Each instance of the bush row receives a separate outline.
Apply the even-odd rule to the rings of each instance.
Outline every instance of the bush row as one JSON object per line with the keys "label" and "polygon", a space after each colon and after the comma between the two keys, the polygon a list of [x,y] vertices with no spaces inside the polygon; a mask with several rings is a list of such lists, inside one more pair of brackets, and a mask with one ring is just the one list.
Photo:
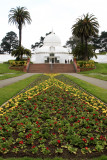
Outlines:
{"label": "bush row", "polygon": [[88,60],[90,61],[77,61],[77,66],[81,68],[95,68],[95,64],[93,60]]}
{"label": "bush row", "polygon": [[11,66],[25,66],[27,63],[27,61],[20,61],[10,60],[9,63]]}

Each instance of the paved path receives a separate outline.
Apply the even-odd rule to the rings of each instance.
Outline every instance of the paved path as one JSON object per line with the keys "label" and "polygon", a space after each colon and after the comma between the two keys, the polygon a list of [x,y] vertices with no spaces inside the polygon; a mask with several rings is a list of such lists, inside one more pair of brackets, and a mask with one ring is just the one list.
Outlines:
{"label": "paved path", "polygon": [[80,74],[74,73],[65,73],[75,77],[90,83],[97,86],[102,88],[107,89],[107,81],[102,80],[90,77],[84,76]]}
{"label": "paved path", "polygon": [[[68,74],[80,79],[90,83],[97,86],[102,88],[107,89],[107,81],[101,80],[95,78],[84,76],[80,74],[74,73],[66,73],[64,74]],[[40,74],[38,73],[27,73],[25,74],[20,76],[7,79],[3,80],[0,80],[0,88],[4,87],[5,86],[9,85],[18,81],[22,80],[35,74]]]}
{"label": "paved path", "polygon": [[29,77],[35,74],[40,74],[38,73],[27,73],[25,74],[24,74],[20,76],[7,79],[3,80],[0,80],[0,88],[2,88],[3,87],[11,84],[19,81]]}

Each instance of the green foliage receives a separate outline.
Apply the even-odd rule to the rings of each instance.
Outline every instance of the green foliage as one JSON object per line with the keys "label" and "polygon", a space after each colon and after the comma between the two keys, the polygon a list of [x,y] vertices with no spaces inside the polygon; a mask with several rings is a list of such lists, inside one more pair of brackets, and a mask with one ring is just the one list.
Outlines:
{"label": "green foliage", "polygon": [[93,60],[88,60],[90,61],[77,61],[77,66],[79,66],[81,68],[94,68],[95,66],[95,64]]}
{"label": "green foliage", "polygon": [[[85,60],[88,60],[89,58],[89,53],[92,54],[92,51],[91,53],[89,52],[88,51],[88,41],[91,36],[96,36],[98,33],[98,29],[99,25],[96,19],[93,14],[89,15],[88,12],[85,16],[84,14],[82,18],[78,18],[76,23],[73,25],[72,30],[73,35],[77,36],[77,37],[81,38],[81,44],[85,43],[85,48],[84,52],[85,51],[83,55],[82,53],[82,58],[84,57]],[[84,46],[83,46],[82,47],[84,48]]]}
{"label": "green foliage", "polygon": [[27,61],[20,61],[10,60],[9,63],[11,66],[25,66],[27,63]]}
{"label": "green foliage", "polygon": [[63,76],[67,77],[74,82],[87,91],[93,95],[97,97],[103,101],[103,102],[107,103],[107,90],[96,86],[91,84],[87,82],[74,77],[69,75],[65,75]]}
{"label": "green foliage", "polygon": [[17,48],[18,46],[18,42],[17,38],[18,40],[17,35],[15,32],[11,31],[11,32],[6,33],[6,35],[2,40],[1,47],[3,50],[3,52],[9,52],[9,54],[12,50]]}
{"label": "green foliage", "polygon": [[21,43],[22,31],[23,24],[24,26],[26,22],[29,24],[31,23],[31,19],[30,14],[26,9],[25,7],[19,7],[21,6],[17,7],[16,8],[15,10],[13,7],[10,11],[9,16],[9,22],[15,24],[16,24],[17,28],[18,26],[19,32],[19,45],[21,48]]}
{"label": "green foliage", "polygon": [[29,56],[31,56],[31,51],[28,49],[23,48],[25,47],[18,47],[17,49],[12,51],[12,56],[14,56],[22,60],[22,56],[24,55]]}
{"label": "green foliage", "polygon": [[[73,50],[72,52],[75,58],[76,56],[77,60],[84,60],[85,50],[85,44],[83,44],[79,43]],[[97,57],[95,53],[93,51],[93,46],[92,45],[88,45],[87,47],[88,59],[90,59],[94,57],[94,56]]]}
{"label": "green foliage", "polygon": [[100,52],[107,52],[107,32],[103,31],[105,32],[101,32],[100,41],[100,46],[101,44],[100,49],[101,47]]}
{"label": "green foliage", "polygon": [[0,105],[1,105],[12,97],[14,96],[19,92],[26,87],[32,82],[36,79],[34,78],[36,78],[40,76],[39,74],[35,75],[34,75],[30,77],[20,81],[7,86],[2,88],[0,88]]}

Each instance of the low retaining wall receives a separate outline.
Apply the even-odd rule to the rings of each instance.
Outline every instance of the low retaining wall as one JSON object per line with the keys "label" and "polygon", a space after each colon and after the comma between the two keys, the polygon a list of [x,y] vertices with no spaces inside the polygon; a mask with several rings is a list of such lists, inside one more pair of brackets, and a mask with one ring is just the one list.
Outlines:
{"label": "low retaining wall", "polygon": [[14,66],[11,66],[8,68],[14,70],[19,71],[23,71],[24,70],[24,66],[16,66],[18,67]]}
{"label": "low retaining wall", "polygon": [[94,69],[96,68],[80,68],[80,72],[85,71],[89,71]]}

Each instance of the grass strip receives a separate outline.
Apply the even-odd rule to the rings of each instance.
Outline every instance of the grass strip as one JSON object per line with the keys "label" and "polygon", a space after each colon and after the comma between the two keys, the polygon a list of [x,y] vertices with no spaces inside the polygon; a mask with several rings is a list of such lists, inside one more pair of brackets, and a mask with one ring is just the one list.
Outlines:
{"label": "grass strip", "polygon": [[6,86],[2,88],[0,88],[0,105],[1,105],[11,98],[15,95],[20,91],[26,87],[37,78],[42,74],[37,74],[35,75],[34,75],[30,77],[23,80],[21,80],[17,82],[10,85]]}
{"label": "grass strip", "polygon": [[10,78],[19,76],[25,74],[24,72],[20,71],[13,70],[9,69],[9,64],[0,64],[0,80],[2,80]]}
{"label": "grass strip", "polygon": [[94,75],[88,74],[84,74],[82,75],[94,78],[97,78],[98,79],[107,81],[107,76],[99,75]]}
{"label": "grass strip", "polygon": [[9,73],[25,73],[21,71],[19,71],[9,69],[9,64],[0,64],[0,74]]}
{"label": "grass strip", "polygon": [[87,82],[74,77],[70,75],[65,75],[63,76],[67,77],[77,84],[88,92],[95,96],[104,102],[107,103],[107,89],[104,89],[96,86]]}
{"label": "grass strip", "polygon": [[80,72],[79,74],[83,74],[85,76],[91,77],[103,80],[107,81],[107,75],[106,77],[107,73],[107,63],[95,63],[96,69],[92,69],[94,70]]}
{"label": "grass strip", "polygon": [[80,74],[85,74],[92,73],[96,73],[99,74],[97,73],[103,74],[107,74],[107,63],[95,63],[96,69],[95,69],[88,71],[80,72]]}
{"label": "grass strip", "polygon": [[0,80],[2,80],[15,77],[20,76],[24,74],[24,72],[20,73],[16,73],[10,74],[3,74],[1,77],[0,75]]}
{"label": "grass strip", "polygon": [[[46,159],[38,158],[24,157],[18,158],[14,157],[16,158],[6,158],[6,160],[16,160],[14,159],[21,160],[49,160],[51,159],[49,158],[44,158]],[[107,160],[107,156],[105,155],[103,155],[100,157],[89,159],[86,160]],[[54,157],[56,158],[52,158],[51,160],[66,160],[68,159],[64,159],[59,157]],[[0,157],[0,160],[4,160],[5,159]],[[75,159],[70,159],[73,160],[77,160]],[[83,160],[82,158],[81,160]]]}

